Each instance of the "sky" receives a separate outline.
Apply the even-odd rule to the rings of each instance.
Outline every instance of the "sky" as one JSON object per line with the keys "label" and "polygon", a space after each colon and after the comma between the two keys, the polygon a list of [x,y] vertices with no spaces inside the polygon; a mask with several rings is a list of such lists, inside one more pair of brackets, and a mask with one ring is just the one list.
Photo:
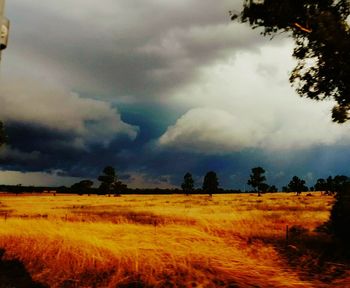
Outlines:
{"label": "sky", "polygon": [[338,125],[331,122],[332,102],[316,102],[299,97],[287,79],[296,64],[292,56],[293,40],[283,33],[272,40],[245,25],[230,22],[229,11],[240,11],[243,1],[181,0],[133,0],[60,0],[12,0],[6,2],[6,13],[11,22],[9,47],[3,54],[0,72],[0,119],[4,122],[9,139],[8,143],[0,149],[0,183],[31,185],[70,185],[83,179],[91,179],[98,185],[97,177],[106,165],[114,166],[119,176],[129,187],[160,188],[180,187],[185,172],[192,172],[196,186],[201,187],[204,174],[211,170],[217,173],[221,188],[248,189],[246,183],[252,167],[261,166],[266,170],[267,182],[282,188],[295,174],[312,186],[318,178],[339,174],[350,175],[349,157],[350,133],[349,124]]}

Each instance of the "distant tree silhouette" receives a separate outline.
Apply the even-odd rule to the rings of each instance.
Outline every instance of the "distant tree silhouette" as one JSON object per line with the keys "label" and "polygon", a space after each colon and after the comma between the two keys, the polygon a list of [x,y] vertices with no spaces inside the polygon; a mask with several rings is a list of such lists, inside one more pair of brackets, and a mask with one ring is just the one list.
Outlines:
{"label": "distant tree silhouette", "polygon": [[265,170],[261,167],[256,167],[251,169],[252,173],[250,174],[250,178],[247,183],[249,185],[253,187],[254,191],[258,193],[258,196],[261,196],[261,192],[265,192],[263,190],[267,191],[266,190],[266,184],[268,188],[268,185],[264,182],[266,181],[266,177],[264,176]]}
{"label": "distant tree silhouette", "polygon": [[72,185],[71,187],[71,191],[78,194],[82,195],[83,194],[90,194],[90,190],[94,183],[90,180],[83,180],[79,182]]}
{"label": "distant tree silhouette", "polygon": [[317,191],[321,191],[328,195],[333,195],[338,192],[342,190],[345,184],[349,182],[349,178],[347,176],[341,175],[337,175],[333,178],[334,177],[330,176],[326,179],[321,178],[317,180],[317,181],[314,187],[316,192]]}
{"label": "distant tree silhouette", "polygon": [[331,175],[327,180],[327,184],[328,182],[330,194],[334,194],[338,192],[342,192],[345,188],[345,185],[349,182],[349,178],[347,176],[343,175],[337,175],[332,179]]}
{"label": "distant tree silhouette", "polygon": [[202,188],[203,188],[204,191],[210,195],[208,196],[212,196],[212,194],[216,192],[218,189],[219,184],[217,175],[214,171],[210,171],[205,175]]}
{"label": "distant tree silhouette", "polygon": [[269,185],[267,192],[273,193],[278,192],[278,188],[274,185],[270,186]]}
{"label": "distant tree silhouette", "polygon": [[184,175],[184,180],[181,186],[182,189],[185,194],[188,195],[192,193],[194,189],[194,181],[191,174],[189,172]]}
{"label": "distant tree silhouette", "polygon": [[267,183],[262,183],[260,186],[260,191],[263,193],[269,192],[268,191],[270,187]]}
{"label": "distant tree silhouette", "polygon": [[306,187],[305,185],[305,181],[296,176],[295,175],[289,183],[288,186],[288,190],[291,192],[296,192],[297,195],[299,195],[304,191],[308,191],[307,185]]}
{"label": "distant tree silhouette", "polygon": [[326,180],[322,178],[318,178],[314,186],[314,190],[317,191],[327,192],[328,190],[328,186]]}
{"label": "distant tree silhouette", "polygon": [[300,96],[316,100],[333,99],[336,103],[332,111],[332,118],[334,122],[342,123],[349,120],[350,102],[350,65],[348,65],[350,57],[350,30],[347,22],[350,12],[350,1],[346,0],[265,0],[259,1],[245,0],[242,12],[238,15],[231,13],[232,19],[248,23],[253,28],[262,28],[264,35],[273,36],[285,31],[295,39],[295,46],[293,55],[297,61],[297,65],[291,74],[290,81],[295,87]]}
{"label": "distant tree silhouette", "polygon": [[100,193],[103,194],[113,194],[116,196],[120,196],[121,192],[125,190],[128,187],[120,181],[119,181],[116,173],[114,168],[110,166],[106,166],[103,171],[103,175],[99,176],[98,179],[101,183],[99,189]]}

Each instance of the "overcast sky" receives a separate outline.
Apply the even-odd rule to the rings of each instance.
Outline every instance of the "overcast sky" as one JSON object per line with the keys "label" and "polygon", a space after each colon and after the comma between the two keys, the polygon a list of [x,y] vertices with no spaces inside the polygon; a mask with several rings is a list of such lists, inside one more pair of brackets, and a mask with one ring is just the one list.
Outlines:
{"label": "overcast sky", "polygon": [[331,102],[315,102],[300,98],[287,80],[295,64],[291,56],[294,41],[286,35],[280,35],[271,41],[245,25],[230,22],[228,10],[241,10],[242,0],[180,0],[175,1],[147,0],[98,0],[13,0],[7,1],[6,14],[12,20],[9,47],[3,54],[0,75],[0,118],[6,125],[9,143],[0,150],[0,184],[70,185],[84,178],[95,180],[105,165],[113,165],[123,180],[131,187],[178,187],[187,170],[194,175],[197,186],[201,186],[202,176],[211,169],[217,172],[221,186],[225,188],[244,188],[251,168],[260,165],[267,171],[268,183],[280,186],[285,185],[294,174],[305,179],[310,186],[320,177],[338,174],[350,175],[349,157],[350,133],[349,125],[332,124],[330,114]]}

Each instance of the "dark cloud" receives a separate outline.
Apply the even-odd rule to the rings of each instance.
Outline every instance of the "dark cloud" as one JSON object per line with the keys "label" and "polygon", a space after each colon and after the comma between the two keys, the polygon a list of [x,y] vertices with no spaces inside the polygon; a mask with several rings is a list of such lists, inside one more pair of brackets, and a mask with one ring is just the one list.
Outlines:
{"label": "dark cloud", "polygon": [[[204,155],[199,153],[185,152],[158,148],[158,146],[149,144],[150,138],[145,138],[139,141],[131,141],[126,137],[122,139],[118,137],[112,141],[108,147],[101,145],[91,145],[88,150],[69,147],[69,145],[60,145],[59,143],[70,143],[70,135],[54,132],[33,126],[27,126],[16,123],[9,123],[7,130],[13,146],[3,149],[0,158],[2,170],[33,172],[44,171],[60,176],[96,179],[106,165],[114,165],[122,179],[133,186],[162,187],[180,186],[184,174],[189,171],[193,174],[197,187],[201,187],[205,173],[212,170],[217,172],[221,187],[239,189],[250,189],[246,183],[252,167],[261,166],[266,169],[268,182],[281,188],[288,183],[292,176],[296,175],[307,180],[309,185],[313,185],[317,178],[340,174],[350,175],[346,159],[350,156],[346,146],[339,146],[331,148],[321,147],[295,152],[268,152],[252,149],[224,155]],[[141,130],[148,129],[152,130],[155,138],[158,138],[155,131],[159,128],[153,126],[152,119],[147,123],[144,118],[139,121],[134,117],[135,124],[140,125]]]}
{"label": "dark cloud", "polygon": [[[127,0],[113,2],[105,0],[93,4],[85,1],[51,2],[16,0],[8,8],[10,17],[14,19],[12,28],[10,57],[14,57],[16,61],[31,67],[40,66],[39,69],[50,70],[58,81],[77,91],[88,92],[94,91],[106,97],[132,96],[140,98],[164,97],[172,90],[192,81],[199,69],[221,59],[221,61],[239,50],[255,49],[257,42],[264,41],[246,27],[230,23],[228,12],[234,6],[231,0],[219,2],[192,0],[185,4],[181,2],[171,3],[159,3],[159,1],[137,1],[136,5]],[[28,69],[21,67],[15,72],[13,66],[8,68],[14,74],[21,70],[26,74]],[[35,74],[41,71],[31,71]]]}
{"label": "dark cloud", "polygon": [[[39,172],[30,174],[3,172],[17,185],[17,179],[34,179],[68,183],[76,180],[72,177],[96,179],[105,165],[113,165],[124,180],[134,186],[160,187],[179,186],[185,173],[189,171],[194,175],[197,187],[201,186],[202,179],[207,171],[217,171],[222,188],[247,188],[246,181],[252,167],[263,166],[267,171],[268,182],[280,186],[285,185],[291,176],[296,175],[309,181],[332,174],[350,174],[346,160],[349,154],[345,146],[336,143],[348,143],[346,130],[336,129],[329,123],[324,122],[328,105],[312,110],[311,105],[295,100],[288,83],[287,72],[294,65],[290,55],[292,44],[283,37],[272,42],[260,37],[246,26],[231,23],[227,11],[240,9],[242,1],[182,0],[177,1],[79,0],[72,1],[12,0],[7,3],[7,13],[12,22],[10,44],[2,63],[2,77],[0,85],[0,118],[5,122],[10,142],[0,153],[0,166],[3,171]],[[161,138],[166,145],[159,145]]]}

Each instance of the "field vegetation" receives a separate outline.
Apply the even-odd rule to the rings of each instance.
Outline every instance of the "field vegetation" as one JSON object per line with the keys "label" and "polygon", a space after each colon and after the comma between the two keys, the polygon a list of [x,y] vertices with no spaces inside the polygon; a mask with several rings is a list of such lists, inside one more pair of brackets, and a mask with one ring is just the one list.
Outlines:
{"label": "field vegetation", "polygon": [[314,230],[327,220],[334,200],[332,196],[325,196],[315,192],[312,196],[277,193],[260,196],[249,194],[221,195],[208,196],[196,195],[133,196],[111,197],[102,196],[44,195],[19,196],[4,194],[0,197],[0,268],[13,265],[22,269],[21,275],[14,277],[8,272],[0,274],[0,280],[8,287],[28,287],[29,278],[33,287],[339,287],[350,285],[349,271],[347,264],[329,260],[323,253],[328,244],[326,235],[322,236]]}

